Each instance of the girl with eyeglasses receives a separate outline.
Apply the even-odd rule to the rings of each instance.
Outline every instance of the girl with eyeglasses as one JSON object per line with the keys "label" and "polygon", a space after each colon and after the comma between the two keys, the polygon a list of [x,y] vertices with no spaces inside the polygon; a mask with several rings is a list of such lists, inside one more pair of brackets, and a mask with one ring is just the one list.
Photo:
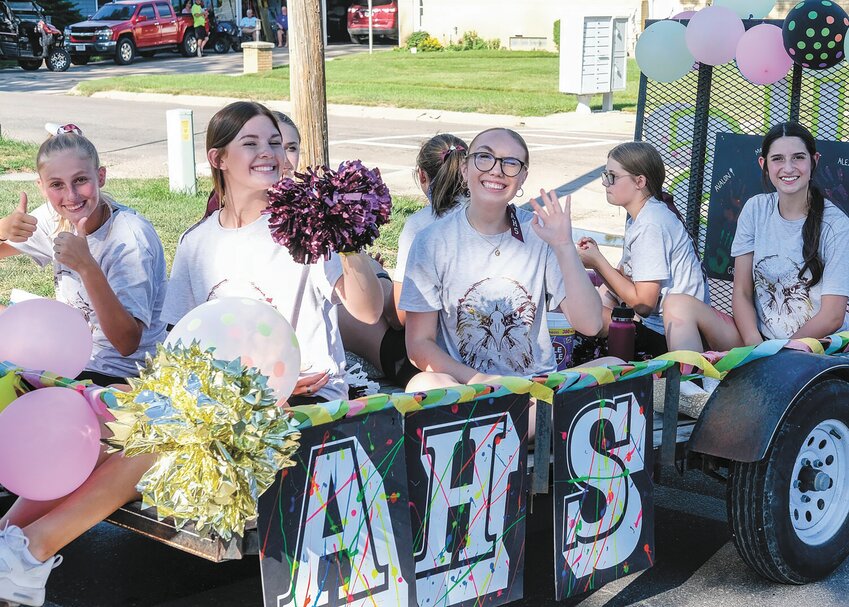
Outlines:
{"label": "girl with eyeglasses", "polygon": [[534,375],[552,372],[556,367],[554,353],[547,329],[547,310],[561,309],[579,332],[595,335],[602,327],[600,299],[584,270],[572,239],[569,198],[562,208],[554,192],[542,193],[543,206],[532,201],[535,213],[516,208],[511,204],[528,176],[529,149],[520,135],[509,129],[497,128],[483,131],[472,142],[461,169],[469,190],[469,203],[458,212],[451,213],[421,231],[414,239],[408,258],[399,307],[407,312],[406,339],[409,358],[422,372],[407,385],[408,392],[463,383],[485,383],[500,375]]}
{"label": "girl with eyeglasses", "polygon": [[[27,197],[22,193],[18,208],[0,221],[0,258],[23,252],[41,265],[53,264],[56,298],[82,311],[92,327],[94,346],[91,361],[79,379],[91,379],[100,385],[125,382],[125,377],[137,375],[136,363],[144,364],[144,357],[164,336],[164,325],[160,319],[167,277],[162,244],[152,225],[135,211],[117,203],[102,191],[106,174],[93,144],[72,124],[52,130],[56,134],[41,145],[37,157],[38,185],[48,202],[29,213]],[[138,498],[136,485],[155,460],[155,456],[126,457],[121,453],[108,454],[104,448],[91,475],[77,490],[58,500],[36,501],[20,497],[0,519],[0,603],[40,606],[45,602],[45,587],[50,574],[63,560],[55,553],[124,504]]]}
{"label": "girl with eyeglasses", "polygon": [[375,268],[384,290],[385,299],[383,316],[378,323],[369,325],[358,321],[344,311],[340,309],[340,328],[346,349],[368,360],[392,383],[403,386],[419,371],[408,360],[405,342],[405,331],[406,313],[398,307],[409,251],[415,236],[429,225],[462,207],[467,200],[465,182],[461,170],[468,146],[463,140],[451,134],[444,133],[435,136],[423,143],[417,156],[414,174],[417,183],[427,198],[428,204],[407,218],[398,240],[396,265],[392,279],[378,263]]}
{"label": "girl with eyeglasses", "polygon": [[600,287],[605,308],[603,336],[607,333],[613,307],[623,303],[634,309],[641,322],[637,322],[636,352],[656,356],[667,351],[662,315],[667,295],[678,293],[686,294],[701,302],[706,301],[708,292],[704,274],[694,245],[680,217],[673,211],[674,207],[661,201],[665,170],[662,159],[654,147],[644,142],[629,142],[617,146],[610,151],[602,178],[609,204],[623,208],[629,213],[625,229],[622,259],[616,267],[612,266],[601,253],[595,240],[585,237],[578,242],[578,252],[585,266],[595,271],[605,283]]}
{"label": "girl with eyeglasses", "polygon": [[106,169],[100,163],[96,148],[75,125],[51,125],[52,136],[41,145],[37,154],[38,186],[48,202],[31,211],[26,196],[23,192],[17,209],[0,221],[0,258],[24,253],[41,266],[53,265],[56,299],[80,310],[92,328],[93,348],[91,360],[78,379],[89,379],[99,385],[122,384],[138,374],[137,364],[144,364],[145,357],[164,336],[165,327],[159,318],[165,296],[166,268],[162,244],[153,226],[134,210],[116,202],[101,189],[105,185]]}
{"label": "girl with eyeglasses", "polygon": [[764,138],[759,159],[765,189],[773,191],[752,197],[745,204],[738,219],[731,255],[735,258],[732,303],[733,318],[687,296],[669,297],[664,318],[670,349],[702,350],[704,341],[711,349],[724,350],[743,345],[755,345],[767,339],[802,338],[821,338],[849,327],[849,316],[846,311],[849,294],[849,255],[842,239],[849,233],[849,218],[821,193],[812,180],[819,158],[814,138],[803,125],[788,122],[773,126]]}

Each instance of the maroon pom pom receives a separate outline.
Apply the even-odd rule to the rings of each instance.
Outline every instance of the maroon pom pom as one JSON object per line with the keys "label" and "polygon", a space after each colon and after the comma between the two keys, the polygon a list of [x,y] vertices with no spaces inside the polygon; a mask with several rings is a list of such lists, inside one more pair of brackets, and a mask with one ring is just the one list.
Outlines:
{"label": "maroon pom pom", "polygon": [[285,178],[269,189],[269,207],[263,212],[270,215],[269,225],[273,239],[279,244],[288,248],[293,258],[299,263],[314,263],[321,258],[329,258],[331,252],[351,252],[358,251],[374,242],[378,235],[378,227],[389,221],[391,210],[391,197],[378,169],[369,170],[359,160],[342,162],[337,172],[326,167],[308,168],[306,173],[295,173],[296,180]]}

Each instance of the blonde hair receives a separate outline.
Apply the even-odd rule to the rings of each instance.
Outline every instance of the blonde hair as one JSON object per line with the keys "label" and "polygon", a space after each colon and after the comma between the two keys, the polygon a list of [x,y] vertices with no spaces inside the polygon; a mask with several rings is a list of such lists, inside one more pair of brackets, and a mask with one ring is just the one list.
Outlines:
{"label": "blonde hair", "polygon": [[[99,156],[95,147],[85,136],[72,132],[56,134],[50,137],[41,144],[37,153],[36,162],[36,167],[39,174],[50,157],[54,154],[69,151],[74,151],[82,157],[90,160],[95,170],[101,168]],[[116,202],[107,194],[101,190],[99,194],[98,206],[102,204],[106,204],[110,215],[115,208]],[[64,231],[71,232],[73,227],[69,220],[59,215],[57,225],[57,233]]]}

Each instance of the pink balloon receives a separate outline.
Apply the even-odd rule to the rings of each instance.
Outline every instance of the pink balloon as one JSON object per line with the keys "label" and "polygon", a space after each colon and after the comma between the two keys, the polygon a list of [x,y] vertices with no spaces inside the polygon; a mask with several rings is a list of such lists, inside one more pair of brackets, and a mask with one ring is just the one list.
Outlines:
{"label": "pink balloon", "polygon": [[97,418],[83,396],[69,388],[51,387],[36,390],[20,396],[0,414],[0,484],[19,496],[40,501],[55,499],[67,495],[79,487],[94,470],[100,451],[100,428]]}
{"label": "pink balloon", "polygon": [[686,32],[686,45],[696,60],[707,65],[722,65],[735,57],[736,47],[745,30],[742,20],[733,10],[720,6],[710,6],[699,11],[690,19]]}
{"label": "pink balloon", "polygon": [[737,65],[744,77],[754,84],[763,85],[774,83],[786,76],[794,61],[786,52],[784,47],[781,28],[768,24],[760,24],[748,30],[741,38],[736,49]]}
{"label": "pink balloon", "polygon": [[696,13],[696,11],[688,10],[689,11],[684,11],[677,14],[670,18],[674,20],[678,20],[691,19]]}
{"label": "pink balloon", "polygon": [[6,360],[25,368],[46,370],[61,376],[73,378],[83,371],[88,363],[92,352],[92,335],[88,324],[80,311],[56,300],[48,299],[34,299],[21,302],[10,307],[0,314],[0,361]]}

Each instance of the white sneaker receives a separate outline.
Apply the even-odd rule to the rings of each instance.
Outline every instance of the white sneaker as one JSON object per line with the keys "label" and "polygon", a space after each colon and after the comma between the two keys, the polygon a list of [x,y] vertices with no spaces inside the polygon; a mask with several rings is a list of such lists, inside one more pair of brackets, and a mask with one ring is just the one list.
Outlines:
{"label": "white sneaker", "polygon": [[25,556],[28,552],[29,540],[18,526],[8,525],[0,533],[0,601],[6,601],[34,607],[41,607],[45,600],[45,585],[51,571],[62,562],[62,557],[58,555],[51,557],[39,565],[30,564]]}

